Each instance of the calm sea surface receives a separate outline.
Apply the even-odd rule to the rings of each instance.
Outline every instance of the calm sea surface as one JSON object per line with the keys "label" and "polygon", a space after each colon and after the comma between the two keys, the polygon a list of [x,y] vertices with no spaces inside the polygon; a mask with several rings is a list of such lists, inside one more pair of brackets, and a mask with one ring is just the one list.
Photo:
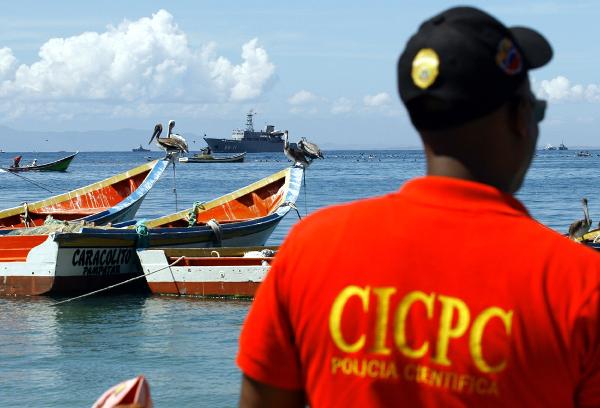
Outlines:
{"label": "calm sea surface", "polygon": [[[120,381],[143,373],[149,380],[156,407],[211,406],[236,406],[241,377],[234,363],[239,332],[250,305],[247,301],[204,300],[133,295],[89,297],[53,308],[54,298],[0,298],[0,406],[63,407],[89,407],[107,388]],[[417,151],[332,151],[326,153],[326,160],[313,163],[307,173],[306,190],[302,191],[297,204],[303,214],[328,205],[393,191],[409,178],[422,174],[425,168],[423,152]],[[580,199],[584,196],[589,198],[592,219],[600,220],[600,152],[594,150],[592,157],[576,157],[574,151],[538,152],[519,197],[538,220],[563,233],[573,220],[582,218]],[[204,201],[234,190],[281,169],[287,165],[283,154],[249,154],[244,164],[197,164],[177,165],[176,176],[179,209],[187,208],[195,201]],[[160,153],[109,152],[79,153],[66,173],[22,174],[27,178],[57,193],[79,187],[128,169],[145,162],[148,155],[158,158]],[[22,179],[7,173],[0,173],[0,209],[44,198],[51,194]],[[174,211],[173,174],[170,168],[145,200],[138,214],[138,218],[150,218]],[[298,218],[292,211],[276,229],[268,244],[279,244]],[[60,153],[24,153],[22,164],[37,158],[40,164],[65,155]],[[7,166],[16,154],[4,153],[0,155],[0,166]],[[375,213],[372,220],[365,220],[365,228],[377,219]]]}

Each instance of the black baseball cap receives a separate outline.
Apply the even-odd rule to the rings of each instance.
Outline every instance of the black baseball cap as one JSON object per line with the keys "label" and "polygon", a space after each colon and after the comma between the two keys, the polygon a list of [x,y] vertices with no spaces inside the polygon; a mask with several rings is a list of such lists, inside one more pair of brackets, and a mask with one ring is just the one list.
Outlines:
{"label": "black baseball cap", "polygon": [[528,70],[543,66],[552,59],[552,49],[548,41],[537,31],[523,27],[507,27],[490,15],[478,9],[470,7],[455,7],[447,10],[423,22],[416,33],[409,40],[398,62],[398,87],[400,96],[408,111],[413,124],[417,129],[432,130],[452,128],[492,112],[512,97],[517,89],[527,77]]}

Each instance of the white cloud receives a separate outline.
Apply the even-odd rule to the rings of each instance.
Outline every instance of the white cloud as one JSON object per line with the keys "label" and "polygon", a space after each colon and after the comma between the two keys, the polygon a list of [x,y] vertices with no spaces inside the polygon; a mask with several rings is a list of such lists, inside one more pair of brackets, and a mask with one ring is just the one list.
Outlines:
{"label": "white cloud", "polygon": [[582,84],[572,84],[569,79],[563,76],[559,76],[549,80],[543,80],[538,84],[535,80],[533,83],[534,90],[538,97],[546,99],[552,102],[563,101],[577,101],[600,102],[600,85],[596,84],[580,85]]}
{"label": "white cloud", "polygon": [[310,92],[305,90],[301,90],[293,95],[288,99],[288,102],[292,105],[302,105],[307,104],[316,100],[317,96]]}
{"label": "white cloud", "polygon": [[387,92],[383,92],[373,95],[368,95],[363,98],[363,101],[366,107],[378,107],[388,105],[392,100],[391,96]]}
{"label": "white cloud", "polygon": [[210,43],[198,48],[192,48],[188,43],[186,35],[176,24],[172,15],[163,9],[149,17],[145,17],[135,21],[124,21],[116,27],[109,26],[104,33],[88,32],[68,38],[50,38],[39,50],[39,60],[30,65],[22,64],[16,68],[16,60],[9,48],[0,48],[0,99],[26,102],[75,102],[86,101],[120,103],[214,103],[247,101],[259,97],[273,79],[275,68],[265,49],[259,46],[257,39],[252,39],[242,46],[241,61],[237,64],[216,53],[216,44]]}
{"label": "white cloud", "polygon": [[344,97],[340,97],[334,101],[332,106],[331,111],[334,114],[338,114],[350,112],[353,108],[354,107],[354,103],[349,99]]}
{"label": "white cloud", "polygon": [[6,79],[10,74],[11,76],[14,72],[15,67],[17,59],[14,57],[10,48],[5,47],[0,49],[0,79]]}

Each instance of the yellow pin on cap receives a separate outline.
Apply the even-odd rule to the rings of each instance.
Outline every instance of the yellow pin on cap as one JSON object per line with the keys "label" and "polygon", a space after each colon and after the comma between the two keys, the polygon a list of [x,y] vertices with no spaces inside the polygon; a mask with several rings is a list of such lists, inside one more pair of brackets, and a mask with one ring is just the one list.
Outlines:
{"label": "yellow pin on cap", "polygon": [[437,77],[439,72],[439,58],[436,52],[430,48],[424,48],[419,51],[413,60],[411,76],[415,85],[422,89],[426,89],[432,85]]}

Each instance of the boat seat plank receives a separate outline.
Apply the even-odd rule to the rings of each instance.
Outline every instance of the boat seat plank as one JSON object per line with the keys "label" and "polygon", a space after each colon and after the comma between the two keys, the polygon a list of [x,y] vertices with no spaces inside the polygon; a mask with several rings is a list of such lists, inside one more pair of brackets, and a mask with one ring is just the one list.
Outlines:
{"label": "boat seat plank", "polygon": [[221,257],[236,256],[240,256],[247,252],[254,251],[260,251],[264,249],[268,249],[276,251],[278,250],[278,246],[251,246],[249,247],[221,247],[199,248],[152,248],[158,250],[163,250],[166,257],[172,257],[175,259],[182,256],[191,257],[216,257],[214,253],[217,252]]}
{"label": "boat seat plank", "polygon": [[[263,260],[269,262],[274,259],[270,257],[185,257],[173,266],[251,266],[255,265],[258,266],[262,265]],[[170,258],[168,259],[169,265],[180,258]]]}

